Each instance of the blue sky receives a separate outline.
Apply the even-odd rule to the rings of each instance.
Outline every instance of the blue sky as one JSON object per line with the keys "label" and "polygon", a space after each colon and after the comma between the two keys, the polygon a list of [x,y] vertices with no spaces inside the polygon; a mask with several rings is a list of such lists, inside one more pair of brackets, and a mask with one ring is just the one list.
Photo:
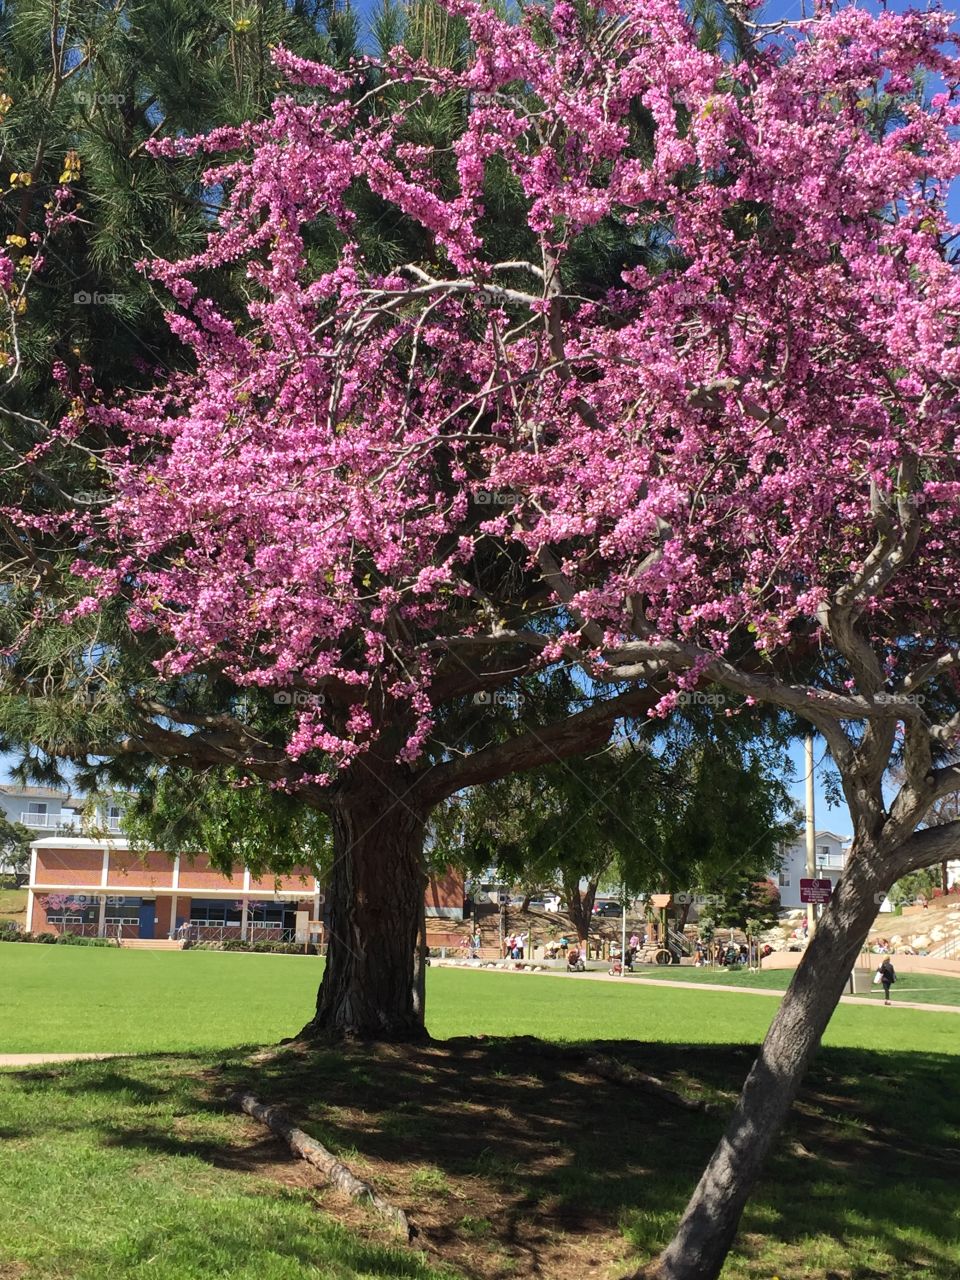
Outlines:
{"label": "blue sky", "polygon": [[[846,804],[830,807],[824,789],[827,774],[832,771],[831,761],[825,755],[826,748],[822,739],[814,739],[815,821],[817,830],[829,830],[838,835],[847,837],[852,836],[852,825]],[[803,742],[796,742],[789,753],[793,766],[794,779],[788,784],[791,792],[801,809],[805,806],[805,763]]]}

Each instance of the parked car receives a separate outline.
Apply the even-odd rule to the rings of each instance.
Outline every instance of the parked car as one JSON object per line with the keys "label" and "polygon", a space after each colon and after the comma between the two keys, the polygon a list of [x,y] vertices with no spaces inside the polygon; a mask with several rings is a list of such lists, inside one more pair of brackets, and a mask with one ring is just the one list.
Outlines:
{"label": "parked car", "polygon": [[613,901],[598,902],[594,904],[594,913],[604,917],[620,917],[623,913],[623,907],[619,902]]}

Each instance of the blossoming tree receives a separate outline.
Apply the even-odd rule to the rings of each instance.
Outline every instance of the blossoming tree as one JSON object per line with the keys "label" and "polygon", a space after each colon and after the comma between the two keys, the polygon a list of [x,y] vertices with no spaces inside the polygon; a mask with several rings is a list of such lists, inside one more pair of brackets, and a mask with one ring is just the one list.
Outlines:
{"label": "blossoming tree", "polygon": [[[192,719],[176,707],[148,704],[135,743],[164,757],[230,760],[328,810],[334,830],[334,935],[314,1029],[373,1035],[414,1035],[421,1021],[413,972],[423,826],[432,806],[459,790],[605,742],[618,716],[669,715],[686,694],[710,683],[730,702],[767,702],[804,716],[827,741],[850,807],[855,837],[848,865],[765,1040],[724,1137],[655,1273],[664,1277],[716,1277],[755,1179],[889,884],[957,847],[958,824],[916,830],[935,798],[956,789],[957,452],[960,292],[945,194],[960,165],[960,74],[945,15],[824,8],[794,27],[753,28],[747,57],[702,48],[676,0],[615,0],[592,12],[561,1],[512,25],[470,0],[444,0],[470,26],[470,51],[452,70],[397,52],[382,67],[339,72],[278,51],[277,64],[291,79],[326,91],[320,105],[280,97],[268,122],[161,147],[212,154],[209,188],[226,193],[224,210],[206,248],[189,260],[151,267],[178,304],[172,321],[196,368],[120,405],[87,404],[85,428],[102,430],[115,497],[100,517],[85,517],[87,614],[121,601],[132,628],[164,640],[160,673],[171,680],[212,672],[293,712],[287,742],[269,746],[241,712]],[[385,268],[356,229],[360,199],[421,246],[411,258]],[[585,241],[602,232],[631,250],[613,287],[573,286]],[[567,671],[580,704],[549,723],[536,721],[537,673]],[[511,255],[493,252],[487,203],[494,179],[518,209]],[[246,263],[249,304],[227,315],[209,289],[212,272]],[[499,730],[485,746],[461,726],[500,695]],[[441,103],[455,124],[445,149],[425,141],[423,115]],[[897,757],[905,780],[891,801],[882,778]],[[502,701],[522,687],[528,706]],[[928,101],[923,77],[943,86]]]}

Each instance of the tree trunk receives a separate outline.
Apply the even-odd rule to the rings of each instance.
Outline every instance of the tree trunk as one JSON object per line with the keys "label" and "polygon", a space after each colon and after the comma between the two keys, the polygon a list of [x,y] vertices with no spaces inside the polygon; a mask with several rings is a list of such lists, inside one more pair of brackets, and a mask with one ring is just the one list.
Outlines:
{"label": "tree trunk", "polygon": [[579,880],[566,885],[565,889],[568,905],[568,912],[572,922],[577,931],[579,943],[584,954],[588,943],[594,904],[598,885],[597,881],[590,881],[582,897],[579,888]]}
{"label": "tree trunk", "polygon": [[315,1018],[301,1031],[301,1038],[351,1038],[398,1041],[426,1039],[423,1002],[422,963],[418,942],[424,912],[423,861],[424,819],[402,799],[407,788],[403,778],[379,779],[367,768],[360,777],[345,778],[337,793],[332,818],[334,859],[329,878],[330,924],[325,970],[319,990]]}
{"label": "tree trunk", "polygon": [[757,1181],[767,1155],[790,1110],[807,1068],[846,984],[893,875],[879,874],[877,854],[862,848],[852,853],[848,865],[807,949],[761,1047],[726,1130],[688,1204],[674,1238],[656,1262],[638,1274],[654,1280],[716,1280],[736,1234],[744,1207]]}

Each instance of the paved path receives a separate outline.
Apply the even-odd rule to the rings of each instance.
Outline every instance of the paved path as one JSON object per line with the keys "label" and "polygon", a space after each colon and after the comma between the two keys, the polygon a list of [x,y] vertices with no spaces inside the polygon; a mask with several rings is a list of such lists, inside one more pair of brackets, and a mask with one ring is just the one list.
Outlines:
{"label": "paved path", "polygon": [[[577,981],[602,981],[618,983],[626,982],[634,986],[644,985],[716,992],[738,995],[742,994],[764,997],[782,999],[785,990],[750,987],[743,987],[724,984],[645,977],[645,975],[629,975],[625,978],[600,971],[589,971],[581,973],[568,973],[561,969],[544,969],[532,976],[564,978]],[[960,1014],[960,1005],[915,1002],[896,998],[896,992],[891,1006],[916,1010]],[[843,995],[840,1003],[884,1007],[879,997]],[[518,973],[533,972],[530,968],[487,968],[475,968],[479,972]],[[448,965],[457,968],[470,970],[476,967],[468,965]]]}
{"label": "paved path", "polygon": [[[719,991],[782,998],[784,991],[773,989],[740,987],[722,984],[661,979],[646,979],[650,984],[701,990]],[[944,1012],[960,1014],[960,1006],[917,1002],[893,998],[891,1006],[927,1011]],[[879,997],[843,995],[840,1003],[876,1006],[880,1003],[883,1008]]]}
{"label": "paved path", "polygon": [[84,1060],[100,1060],[112,1058],[119,1055],[109,1053],[29,1053],[25,1054],[0,1054],[0,1068],[9,1067],[13,1068]]}

